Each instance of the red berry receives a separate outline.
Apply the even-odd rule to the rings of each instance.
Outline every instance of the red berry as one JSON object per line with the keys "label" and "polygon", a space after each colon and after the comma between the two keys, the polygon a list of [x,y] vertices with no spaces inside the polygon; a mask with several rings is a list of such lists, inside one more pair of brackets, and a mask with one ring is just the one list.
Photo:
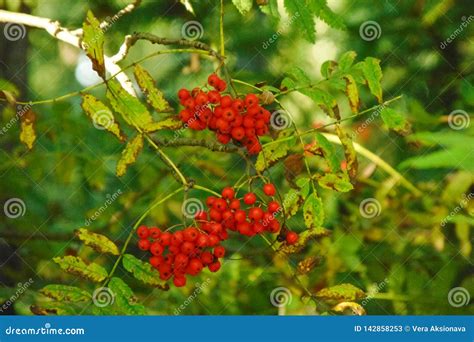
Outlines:
{"label": "red berry", "polygon": [[178,96],[181,102],[185,101],[187,99],[191,96],[190,92],[186,89],[183,88],[178,91]]}
{"label": "red berry", "polygon": [[206,200],[206,204],[208,207],[212,207],[213,205],[213,204],[217,198],[218,197],[213,196],[209,196]]}
{"label": "red berry", "polygon": [[203,265],[200,259],[194,258],[189,261],[188,267],[191,273],[191,274],[195,275],[202,271],[203,267]]}
{"label": "red berry", "polygon": [[149,230],[147,226],[143,225],[141,225],[137,230],[137,236],[138,234],[139,238],[144,239],[148,238],[149,234]]}
{"label": "red berry", "polygon": [[272,202],[269,202],[267,207],[269,212],[272,213],[274,213],[280,210],[280,206],[278,202],[274,201],[270,201]]}
{"label": "red berry", "polygon": [[268,196],[274,196],[276,192],[274,185],[272,183],[268,183],[263,186],[263,192]]}
{"label": "red berry", "polygon": [[257,207],[253,207],[249,209],[249,212],[248,217],[253,220],[256,221],[262,219],[264,212],[261,208]]}
{"label": "red berry", "polygon": [[208,237],[204,234],[200,234],[196,240],[196,245],[199,247],[203,248],[207,247],[208,243]]}
{"label": "red berry", "polygon": [[229,135],[225,134],[217,134],[217,138],[220,143],[225,144],[229,143],[231,139],[231,137]]}
{"label": "red berry", "polygon": [[186,267],[188,263],[189,259],[188,256],[182,253],[178,253],[175,257],[174,262],[175,267],[182,269]]}
{"label": "red berry", "polygon": [[158,256],[162,255],[163,251],[164,251],[164,247],[158,242],[153,242],[155,243],[151,244],[150,251],[153,255]]}
{"label": "red berry", "polygon": [[221,81],[220,79],[215,87],[215,89],[219,91],[219,92],[223,92],[227,88],[227,84],[226,81],[225,81],[221,79]]}
{"label": "red berry", "polygon": [[227,208],[227,204],[225,200],[221,198],[218,199],[217,198],[213,205],[213,208],[217,210],[222,212],[223,211]]}
{"label": "red berry", "polygon": [[201,254],[201,260],[204,265],[208,265],[212,263],[214,259],[213,255],[208,251],[206,251]]}
{"label": "red berry", "polygon": [[234,127],[231,132],[232,138],[238,141],[242,140],[245,136],[245,132],[244,128],[240,127]]}
{"label": "red berry", "polygon": [[186,241],[182,243],[181,248],[181,252],[188,255],[192,253],[195,249],[195,245],[192,242]]}
{"label": "red berry", "polygon": [[236,222],[241,223],[239,222],[244,222],[246,218],[246,212],[243,210],[236,210],[236,212],[234,214],[234,218]]}
{"label": "red berry", "polygon": [[216,235],[212,234],[210,234],[208,240],[209,238],[209,244],[207,244],[211,247],[216,246],[218,243],[219,245],[220,240]]}
{"label": "red berry", "polygon": [[298,234],[295,232],[291,231],[287,233],[286,238],[286,242],[290,245],[291,245],[295,244],[298,240]]}
{"label": "red berry", "polygon": [[155,268],[159,267],[160,264],[163,263],[164,259],[162,256],[151,256],[149,260],[150,264]]}
{"label": "red berry", "polygon": [[256,202],[257,198],[255,194],[253,193],[246,193],[243,198],[244,202],[248,205],[252,205]]}
{"label": "red berry", "polygon": [[218,83],[220,79],[216,74],[212,74],[210,75],[209,75],[208,79],[208,83],[210,86],[215,87]]}
{"label": "red berry", "polygon": [[142,250],[147,251],[145,250],[149,250],[151,244],[150,241],[149,241],[145,239],[140,239],[138,243],[138,247]]}
{"label": "red berry", "polygon": [[207,220],[207,213],[205,211],[201,211],[196,214],[195,219],[197,221],[203,221]]}
{"label": "red berry", "polygon": [[187,227],[183,232],[184,240],[192,242],[193,241],[198,237],[199,233],[197,229],[193,227]]}
{"label": "red berry", "polygon": [[222,246],[218,246],[214,248],[214,256],[218,257],[216,258],[220,258],[224,257],[226,251],[224,247]]}
{"label": "red berry", "polygon": [[257,96],[254,94],[247,94],[246,98],[245,99],[245,103],[247,107],[250,107],[254,105],[257,105],[259,101]]}
{"label": "red berry", "polygon": [[237,199],[235,199],[231,201],[229,205],[229,208],[232,209],[236,210],[240,208],[240,201]]}
{"label": "red berry", "polygon": [[172,234],[168,232],[163,232],[160,237],[160,241],[163,246],[169,246],[171,244]]}
{"label": "red berry", "polygon": [[244,102],[242,100],[238,99],[237,99],[233,101],[232,107],[233,109],[238,112],[242,112],[244,109]]}
{"label": "red berry", "polygon": [[234,198],[235,192],[233,188],[231,187],[225,187],[222,191],[222,198],[226,199],[231,200]]}
{"label": "red berry", "polygon": [[211,263],[208,267],[211,272],[217,272],[221,267],[221,263],[218,261]]}
{"label": "red berry", "polygon": [[221,96],[219,92],[214,90],[212,90],[207,93],[209,103],[216,104],[220,102]]}
{"label": "red berry", "polygon": [[159,238],[161,234],[161,230],[159,228],[155,227],[151,227],[149,230],[149,235],[152,239],[156,239],[155,240]]}
{"label": "red berry", "polygon": [[176,231],[172,236],[171,243],[174,245],[181,245],[183,243],[184,239],[183,233],[180,231]]}
{"label": "red berry", "polygon": [[222,108],[224,108],[231,107],[233,102],[231,96],[227,95],[222,97],[221,98],[220,103]]}
{"label": "red berry", "polygon": [[184,276],[176,276],[173,278],[173,282],[176,287],[182,287],[186,285],[186,277]]}

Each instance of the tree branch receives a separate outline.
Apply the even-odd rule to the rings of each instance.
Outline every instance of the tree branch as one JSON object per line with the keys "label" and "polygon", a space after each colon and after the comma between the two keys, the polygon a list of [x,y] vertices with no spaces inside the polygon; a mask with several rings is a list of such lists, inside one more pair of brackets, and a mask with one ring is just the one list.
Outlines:
{"label": "tree branch", "polygon": [[116,55],[112,56],[111,58],[114,63],[117,63],[122,60],[126,57],[131,47],[139,40],[147,40],[153,44],[168,45],[176,45],[190,47],[194,48],[199,50],[208,51],[210,55],[215,57],[220,61],[224,61],[224,57],[214,50],[208,45],[202,42],[189,40],[185,39],[171,39],[157,36],[153,34],[137,32],[133,34],[126,36],[124,42],[119,49]]}
{"label": "tree branch", "polygon": [[218,152],[231,153],[238,153],[242,151],[238,147],[226,145],[204,139],[179,138],[179,139],[154,138],[153,140],[158,146],[167,147],[193,146],[197,146],[206,148],[212,151]]}
{"label": "tree branch", "polygon": [[[51,36],[68,44],[83,50],[82,42],[81,40],[82,30],[71,31],[61,26],[59,22],[46,18],[34,16],[28,14],[5,11],[6,10],[0,10],[0,22],[5,23],[14,23],[31,27],[42,29],[48,32]],[[104,59],[106,70],[113,75],[117,74],[116,78],[125,90],[134,96],[136,96],[135,90],[133,88],[132,83],[125,73],[120,73],[121,69],[110,57],[104,55]]]}

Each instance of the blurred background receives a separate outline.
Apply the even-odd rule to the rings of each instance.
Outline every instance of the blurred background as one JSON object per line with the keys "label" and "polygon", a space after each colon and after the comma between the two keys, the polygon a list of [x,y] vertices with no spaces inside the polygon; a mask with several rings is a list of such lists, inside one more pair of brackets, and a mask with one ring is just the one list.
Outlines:
{"label": "blurred background", "polygon": [[[261,81],[277,87],[291,66],[301,66],[313,80],[321,80],[320,67],[325,60],[337,60],[342,53],[353,49],[361,60],[370,55],[381,60],[385,101],[402,94],[402,99],[391,104],[410,121],[411,134],[388,133],[379,117],[367,123],[364,117],[344,123],[356,133],[354,140],[387,162],[422,192],[417,197],[369,160],[361,156],[357,183],[353,191],[342,194],[323,189],[322,194],[326,214],[325,227],[333,233],[312,243],[302,252],[287,259],[276,256],[262,240],[239,237],[226,245],[232,252],[221,271],[213,275],[207,272],[192,280],[204,288],[179,314],[315,314],[315,304],[304,296],[288,267],[308,257],[315,257],[315,268],[300,280],[313,292],[332,285],[351,283],[370,295],[361,303],[367,314],[472,314],[472,300],[459,307],[448,302],[448,292],[457,286],[474,295],[473,238],[474,129],[471,120],[474,107],[474,9],[471,1],[439,0],[391,1],[340,0],[327,2],[347,28],[339,31],[316,19],[316,43],[311,45],[290,21],[281,3],[278,9],[281,18],[267,14],[269,5],[256,5],[243,16],[230,1],[225,1],[225,42],[229,69],[233,77],[253,84]],[[49,283],[69,284],[93,291],[93,285],[62,272],[51,259],[58,255],[78,255],[111,268],[114,258],[95,254],[75,240],[72,231],[83,226],[107,236],[121,245],[137,218],[148,208],[149,204],[179,186],[153,150],[147,147],[122,179],[115,176],[115,165],[124,146],[95,128],[82,112],[79,95],[52,103],[34,104],[37,139],[31,152],[20,141],[14,111],[0,104],[0,204],[16,197],[24,202],[23,215],[15,218],[0,215],[0,302],[7,301],[31,278],[31,284],[8,309],[8,313],[31,314],[30,306],[45,299],[36,291]],[[0,88],[16,90],[24,102],[50,99],[88,87],[100,81],[85,54],[38,29],[28,28],[17,40],[5,39],[6,25],[0,25]],[[219,39],[219,8],[216,1],[144,1],[135,11],[112,24],[105,33],[107,55],[115,54],[127,33],[148,32],[164,37],[181,38],[183,24],[195,20],[203,27],[201,40],[218,49]],[[187,176],[216,191],[239,180],[246,166],[238,156],[210,152],[197,148],[169,148],[165,149]],[[89,8],[99,18],[111,17],[129,2],[119,0],[76,1],[70,0],[0,0],[0,8],[50,18],[71,29],[80,28]],[[200,86],[218,65],[193,55],[167,54],[143,62],[172,106],[177,109],[176,93],[179,88]],[[194,285],[165,292],[143,286],[120,268],[118,273],[133,289],[139,301],[146,304],[148,314],[172,315],[195,290]],[[298,126],[308,129],[331,121],[308,98],[292,93],[281,100],[295,115]],[[182,199],[178,196],[151,212],[145,223],[166,227],[180,221]],[[121,65],[125,66],[164,47],[138,41]],[[271,291],[280,286],[289,288],[293,298],[285,308],[277,308],[268,301]],[[375,198],[380,204],[379,215],[370,219],[360,216],[359,204],[366,198]],[[282,189],[288,189],[283,165],[271,169],[271,178]],[[376,105],[374,98],[362,92],[362,110]],[[298,232],[304,225],[297,215],[288,225]],[[103,85],[90,92],[101,99],[105,96]],[[145,258],[133,242],[128,253]],[[350,116],[350,106],[341,104],[341,116]],[[211,133],[198,132],[198,136],[214,139]],[[267,41],[277,33],[277,39],[269,45]],[[76,315],[84,312],[70,307]]]}

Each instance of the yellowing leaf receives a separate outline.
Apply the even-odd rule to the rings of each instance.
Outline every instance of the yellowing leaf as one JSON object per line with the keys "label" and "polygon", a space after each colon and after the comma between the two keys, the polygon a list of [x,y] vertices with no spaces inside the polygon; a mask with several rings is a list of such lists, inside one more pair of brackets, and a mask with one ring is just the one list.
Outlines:
{"label": "yellowing leaf", "polygon": [[159,278],[159,273],[148,263],[142,261],[130,254],[125,254],[122,261],[124,268],[132,274],[137,279],[148,285],[163,289],[164,290],[168,290],[169,288],[167,284]]}
{"label": "yellowing leaf", "polygon": [[20,118],[21,122],[21,126],[20,139],[30,150],[33,148],[34,143],[36,139],[36,134],[34,126],[36,120],[36,116],[29,106],[25,106],[26,112],[22,112]]}
{"label": "yellowing leaf", "polygon": [[341,173],[335,174],[331,173],[327,173],[322,176],[317,178],[319,185],[324,188],[335,190],[339,192],[347,192],[353,189],[353,187],[346,173]]}
{"label": "yellowing leaf", "polygon": [[330,233],[330,231],[322,227],[311,229],[306,230],[299,234],[299,238],[297,243],[293,245],[289,245],[285,243],[281,244],[279,251],[288,254],[296,253],[301,251],[308,243],[308,242],[314,238],[328,236]]}
{"label": "yellowing leaf", "polygon": [[347,283],[338,285],[322,289],[316,293],[316,297],[323,300],[330,302],[355,301],[365,297],[365,292],[351,284]]}
{"label": "yellowing leaf", "polygon": [[95,263],[91,263],[87,265],[81,258],[74,256],[67,256],[63,257],[56,257],[52,260],[59,265],[61,269],[67,272],[84,278],[94,282],[102,282],[107,276],[107,271],[101,266]]}
{"label": "yellowing leaf", "polygon": [[147,102],[159,113],[164,112],[168,112],[172,110],[169,104],[164,97],[163,93],[158,89],[156,88],[154,80],[151,76],[144,68],[137,64],[134,69],[135,78],[140,88],[146,96]]}
{"label": "yellowing leaf", "polygon": [[126,139],[118,124],[115,120],[114,116],[111,110],[103,103],[95,97],[91,95],[87,94],[83,94],[82,97],[83,100],[81,105],[83,109],[88,116],[92,121],[95,127],[99,129],[104,129],[116,136],[120,141],[125,141]]}
{"label": "yellowing leaf", "polygon": [[366,312],[364,308],[359,304],[355,302],[341,302],[334,306],[331,310],[337,313],[345,315],[357,315],[359,316],[366,315]]}
{"label": "yellowing leaf", "polygon": [[183,122],[176,117],[172,116],[158,122],[153,122],[149,124],[145,127],[145,131],[148,132],[152,132],[160,130],[165,129],[175,130],[183,127]]}
{"label": "yellowing leaf", "polygon": [[59,284],[52,284],[45,287],[38,291],[46,296],[59,301],[76,302],[83,302],[91,300],[91,295],[86,291],[77,287]]}
{"label": "yellowing leaf", "polygon": [[380,60],[372,57],[367,57],[364,61],[362,67],[362,71],[367,82],[369,88],[371,92],[377,99],[380,104],[383,100],[381,83],[382,75],[382,71],[380,65]]}
{"label": "yellowing leaf", "polygon": [[287,218],[289,218],[295,215],[298,211],[299,210],[304,199],[300,191],[294,189],[290,189],[286,195],[284,196],[283,203],[283,207],[285,211],[286,217]]}
{"label": "yellowing leaf", "polygon": [[309,195],[304,204],[303,209],[303,217],[306,225],[309,229],[321,227],[324,221],[324,214],[322,200],[318,197],[316,193],[313,193]]}
{"label": "yellowing leaf", "polygon": [[[257,159],[255,166],[256,170],[261,172],[265,170],[274,164],[279,160],[287,156],[290,149],[294,144],[295,138],[294,136],[287,140],[283,141],[274,143],[269,143],[268,145],[264,145],[261,152],[258,154]],[[294,131],[292,129],[288,129],[280,132],[278,136],[277,140],[280,139],[292,136]]]}
{"label": "yellowing leaf", "polygon": [[122,152],[121,158],[118,162],[116,169],[116,175],[120,177],[124,175],[126,172],[128,165],[133,164],[136,160],[143,147],[143,135],[139,134],[128,142],[125,148]]}
{"label": "yellowing leaf", "polygon": [[117,246],[110,240],[106,236],[99,234],[91,232],[85,228],[81,228],[75,231],[76,236],[88,246],[100,253],[108,253],[114,255],[119,255],[119,250]]}
{"label": "yellowing leaf", "polygon": [[360,103],[359,95],[357,85],[354,79],[351,75],[345,75],[344,78],[346,82],[346,94],[348,98],[351,109],[353,113],[358,113],[359,109]]}
{"label": "yellowing leaf", "polygon": [[380,114],[384,122],[390,130],[391,128],[398,133],[405,135],[410,132],[410,124],[403,115],[391,108],[387,107],[383,107]]}
{"label": "yellowing leaf", "polygon": [[243,15],[247,15],[250,10],[252,9],[253,1],[254,0],[232,0],[233,3],[241,14]]}
{"label": "yellowing leaf", "polygon": [[107,97],[115,111],[119,113],[129,125],[145,130],[147,125],[153,121],[151,115],[143,104],[136,98],[123,89],[119,82],[115,79],[112,79],[107,82]]}
{"label": "yellowing leaf", "polygon": [[105,78],[104,51],[103,50],[104,38],[104,34],[100,26],[100,22],[94,15],[91,11],[88,11],[86,20],[83,24],[83,45],[87,55],[92,61],[93,69],[103,78]]}

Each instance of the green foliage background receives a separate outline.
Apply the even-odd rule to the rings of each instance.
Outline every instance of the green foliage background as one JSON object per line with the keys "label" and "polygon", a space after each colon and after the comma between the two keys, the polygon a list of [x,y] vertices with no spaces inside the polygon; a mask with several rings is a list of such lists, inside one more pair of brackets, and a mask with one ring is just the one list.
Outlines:
{"label": "green foliage background", "polygon": [[[315,44],[310,43],[312,35],[296,24],[264,14],[256,4],[243,16],[230,1],[225,1],[225,41],[229,67],[234,77],[252,84],[263,81],[278,87],[291,66],[299,66],[314,80],[321,79],[320,68],[324,60],[337,60],[345,51],[354,50],[360,60],[372,56],[382,60],[384,100],[403,94],[391,107],[408,119],[413,133],[401,135],[387,129],[379,116],[356,135],[356,141],[391,165],[413,183],[423,195],[416,197],[369,160],[360,157],[358,181],[353,191],[342,193],[325,190],[321,192],[326,213],[325,226],[332,234],[310,243],[303,253],[291,255],[290,261],[275,255],[262,240],[238,238],[226,246],[235,253],[219,273],[205,272],[190,283],[207,284],[200,293],[180,314],[278,314],[268,298],[274,287],[283,286],[292,290],[293,298],[282,314],[314,314],[316,305],[304,296],[289,270],[305,257],[314,256],[320,263],[302,280],[311,292],[342,283],[350,283],[374,295],[362,303],[368,314],[472,314],[472,304],[457,309],[448,303],[448,290],[461,285],[474,296],[472,253],[473,202],[463,206],[445,226],[440,223],[473,191],[474,151],[474,127],[472,123],[460,131],[448,126],[448,115],[456,109],[472,113],[474,106],[474,21],[469,24],[444,50],[440,46],[470,15],[470,1],[364,1],[346,0],[329,2],[335,18],[324,12],[316,19]],[[76,277],[64,274],[51,258],[70,253],[111,268],[115,257],[97,254],[81,244],[72,234],[119,188],[122,193],[88,229],[106,235],[121,246],[133,224],[152,202],[179,186],[153,150],[146,148],[122,179],[115,176],[115,167],[123,146],[109,135],[97,130],[85,116],[78,96],[52,104],[35,105],[37,141],[31,153],[19,141],[19,126],[0,136],[0,204],[13,197],[23,198],[27,208],[25,216],[13,220],[0,215],[0,299],[7,300],[17,289],[17,284],[33,277],[34,283],[13,305],[17,314],[31,314],[30,306],[49,301],[37,291],[49,283],[59,283],[77,286],[92,293],[94,286]],[[137,31],[154,33],[164,37],[180,38],[182,25],[189,20],[198,20],[204,28],[202,40],[219,49],[219,8],[216,1],[192,1],[195,17],[176,1],[144,1],[137,10],[114,23],[106,33],[106,52],[113,53],[122,43],[124,35]],[[25,91],[19,98],[27,100],[48,99],[83,88],[74,76],[78,51],[58,42],[43,31],[31,29],[28,33],[27,64],[17,70],[27,74],[27,84],[16,84]],[[216,191],[229,184],[234,184],[245,171],[245,166],[238,156],[216,153],[193,147],[164,149],[187,176]],[[146,61],[142,64],[152,75],[172,106],[177,109],[176,90],[183,86],[190,88],[202,84],[215,67],[202,59],[197,69],[190,66],[190,55],[165,55]],[[54,18],[67,27],[80,28],[89,8],[100,18],[113,15],[126,4],[120,0],[86,1],[26,1],[33,15]],[[172,288],[167,292],[142,285],[120,268],[117,274],[130,285],[140,303],[145,305],[148,314],[173,314],[196,289],[191,285],[184,289]],[[290,94],[282,102],[294,112],[300,128],[331,122],[315,104],[301,94]],[[180,221],[182,199],[178,196],[154,210],[145,222],[150,225],[169,226]],[[370,219],[360,216],[359,205],[365,198],[376,198],[381,204],[380,216]],[[380,38],[370,41],[362,39],[358,28],[368,20],[377,22],[381,28]],[[122,66],[164,47],[138,42]],[[271,177],[282,190],[288,188],[283,164],[271,169]],[[365,89],[361,94],[363,109],[377,104]],[[368,116],[345,122],[346,128],[356,131]],[[16,11],[19,1],[0,1],[1,7]],[[13,114],[3,107],[0,124],[5,126]],[[301,231],[304,225],[300,217],[290,222],[292,230]],[[144,256],[133,243],[127,252],[138,257]],[[8,80],[12,72],[3,66],[0,78]],[[68,306],[65,312],[84,313],[81,307]],[[342,117],[351,115],[349,105],[342,105]],[[290,4],[318,3],[322,1],[297,0]],[[265,49],[263,44],[276,34],[278,38]],[[91,93],[103,98],[103,87]],[[210,132],[199,134],[213,140]]]}

